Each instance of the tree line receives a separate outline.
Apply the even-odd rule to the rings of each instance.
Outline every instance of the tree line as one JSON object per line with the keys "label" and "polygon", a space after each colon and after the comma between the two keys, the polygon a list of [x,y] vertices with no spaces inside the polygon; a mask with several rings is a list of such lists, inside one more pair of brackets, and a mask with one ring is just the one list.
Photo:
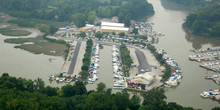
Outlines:
{"label": "tree line", "polygon": [[87,23],[89,23],[93,24],[95,20],[96,16],[101,17],[106,17],[110,18],[113,16],[119,16],[119,21],[125,23],[127,27],[128,26],[130,25],[130,20],[134,19],[135,20],[153,14],[153,6],[150,4],[145,0],[110,0],[110,2],[104,2],[104,3],[99,0],[46,0],[48,1],[42,0],[0,0],[0,10],[1,10],[13,16],[21,18],[36,19],[40,19],[58,21],[65,21],[74,22],[78,27],[82,27],[83,26]]}
{"label": "tree line", "polygon": [[[48,86],[45,86],[44,82],[39,78],[33,81],[22,78],[17,78],[9,76],[6,72],[0,78],[0,110],[18,109],[27,110],[33,109],[36,110],[40,110],[44,109],[51,110],[196,110],[191,107],[184,107],[173,102],[169,102],[169,103],[165,101],[166,97],[164,94],[164,90],[159,88],[155,88],[149,91],[142,93],[141,96],[144,99],[141,103],[141,98],[135,94],[132,96],[125,90],[115,93],[111,93],[111,89],[107,89],[104,83],[99,83],[97,88],[94,90],[88,91],[85,86],[82,82],[76,81],[74,85],[68,84],[60,88]],[[216,107],[212,110],[220,110],[220,108]]]}
{"label": "tree line", "polygon": [[172,2],[173,2],[186,6],[204,6],[206,2],[205,0],[166,0]]}
{"label": "tree line", "polygon": [[[123,66],[123,71],[126,73],[128,73],[129,69],[131,66],[131,65],[133,62],[130,55],[130,51],[128,49],[125,44],[121,44],[119,47],[120,51],[120,55]],[[128,74],[123,74],[127,77],[130,75]]]}
{"label": "tree line", "polygon": [[79,73],[84,81],[87,77],[88,76],[88,72],[91,60],[91,56],[92,50],[93,42],[90,38],[89,40],[87,40],[86,44],[87,44],[84,56],[83,60],[83,64],[81,68],[81,72]]}

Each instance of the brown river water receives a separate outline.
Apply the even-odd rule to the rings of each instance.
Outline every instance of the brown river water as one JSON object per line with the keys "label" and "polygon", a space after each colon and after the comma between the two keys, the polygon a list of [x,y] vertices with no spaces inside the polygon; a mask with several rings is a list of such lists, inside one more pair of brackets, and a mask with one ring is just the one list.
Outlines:
{"label": "brown river water", "polygon": [[160,0],[148,0],[148,2],[152,4],[156,13],[146,21],[155,23],[154,28],[155,31],[164,33],[166,36],[161,37],[159,43],[154,46],[165,49],[169,55],[177,61],[181,68],[183,73],[183,77],[182,81],[178,87],[172,89],[170,88],[166,90],[167,101],[173,101],[184,106],[190,106],[195,108],[199,108],[207,110],[212,108],[216,106],[220,107],[220,103],[216,101],[212,101],[211,99],[203,99],[199,94],[203,91],[207,91],[210,89],[216,89],[220,88],[220,86],[214,83],[213,81],[204,79],[204,76],[208,74],[215,74],[215,73],[199,67],[199,65],[197,62],[193,62],[188,60],[188,56],[193,53],[188,50],[198,49],[207,47],[218,46],[220,45],[220,40],[209,38],[195,36],[185,32],[183,28],[182,29],[182,24],[184,20],[189,13],[185,11],[180,11],[165,9],[161,4]]}

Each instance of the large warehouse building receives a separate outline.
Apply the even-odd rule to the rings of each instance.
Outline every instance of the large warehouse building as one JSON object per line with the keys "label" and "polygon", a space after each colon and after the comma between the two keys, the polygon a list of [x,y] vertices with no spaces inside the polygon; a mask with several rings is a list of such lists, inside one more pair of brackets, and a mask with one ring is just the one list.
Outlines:
{"label": "large warehouse building", "polygon": [[124,27],[124,23],[118,23],[106,22],[102,22],[101,25],[101,32],[111,32],[120,33],[125,32],[123,33],[128,34],[129,32],[129,28]]}

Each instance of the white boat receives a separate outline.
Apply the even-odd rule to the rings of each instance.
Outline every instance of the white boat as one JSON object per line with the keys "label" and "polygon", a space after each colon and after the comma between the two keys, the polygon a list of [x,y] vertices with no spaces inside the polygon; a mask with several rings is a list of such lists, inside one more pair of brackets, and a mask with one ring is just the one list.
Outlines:
{"label": "white boat", "polygon": [[122,76],[115,74],[114,73],[114,78],[117,78],[118,79],[122,77]]}
{"label": "white boat", "polygon": [[72,82],[72,79],[65,79],[67,80],[63,82],[68,83]]}
{"label": "white boat", "polygon": [[113,87],[113,89],[125,89],[125,87]]}
{"label": "white boat", "polygon": [[170,88],[172,86],[168,85],[165,84],[164,87],[166,87]]}
{"label": "white boat", "polygon": [[59,82],[63,82],[65,79],[66,78],[61,78],[60,77]]}
{"label": "white boat", "polygon": [[199,95],[204,98],[208,98],[209,96],[209,92],[202,91],[204,92]]}

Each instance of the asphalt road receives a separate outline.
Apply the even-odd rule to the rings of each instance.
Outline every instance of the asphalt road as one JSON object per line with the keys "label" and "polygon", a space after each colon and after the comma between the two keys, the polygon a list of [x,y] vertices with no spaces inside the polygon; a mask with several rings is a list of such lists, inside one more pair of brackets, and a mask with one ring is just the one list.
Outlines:
{"label": "asphalt road", "polygon": [[69,69],[67,74],[73,74],[73,73],[76,63],[79,52],[81,44],[81,41],[77,41],[76,47],[75,48],[74,55],[71,62]]}
{"label": "asphalt road", "polygon": [[140,66],[139,64],[138,72],[141,73],[141,69],[145,69],[143,70],[148,69],[151,71],[152,69],[150,65],[149,65],[145,56],[143,52],[138,49],[137,50],[136,48],[135,53],[138,59]]}

